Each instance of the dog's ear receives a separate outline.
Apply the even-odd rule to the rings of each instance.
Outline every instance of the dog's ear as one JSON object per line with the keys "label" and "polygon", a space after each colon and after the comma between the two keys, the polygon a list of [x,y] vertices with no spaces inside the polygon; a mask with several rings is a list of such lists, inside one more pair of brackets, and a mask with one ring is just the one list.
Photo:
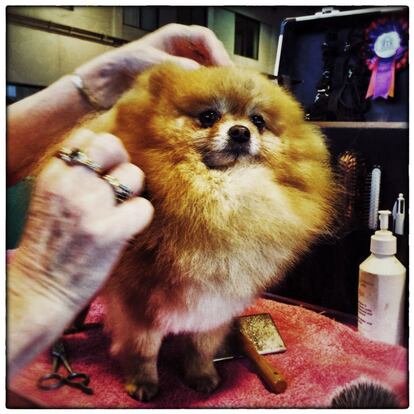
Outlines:
{"label": "dog's ear", "polygon": [[151,94],[156,96],[160,94],[163,89],[170,87],[175,84],[174,80],[184,75],[186,71],[177,65],[173,63],[168,62],[157,66],[152,69],[151,70],[148,77],[148,81],[149,89]]}

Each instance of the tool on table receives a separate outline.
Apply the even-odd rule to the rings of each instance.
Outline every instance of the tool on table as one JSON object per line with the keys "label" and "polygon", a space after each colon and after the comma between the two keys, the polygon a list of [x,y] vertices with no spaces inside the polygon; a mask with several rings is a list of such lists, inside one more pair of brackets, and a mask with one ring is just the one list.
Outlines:
{"label": "tool on table", "polygon": [[275,368],[271,366],[263,355],[271,353],[285,352],[286,348],[274,322],[270,314],[264,313],[262,314],[250,315],[237,318],[235,326],[225,345],[220,351],[214,360],[217,361],[246,356],[255,366],[256,370],[271,392],[278,393],[284,392],[287,386],[285,378]]}
{"label": "tool on table", "polygon": [[[89,376],[84,373],[77,373],[73,371],[67,359],[64,345],[62,340],[58,340],[52,347],[51,355],[53,356],[52,372],[41,377],[39,379],[37,383],[39,388],[45,390],[52,390],[57,389],[65,385],[79,389],[86,394],[93,394],[92,388],[88,387],[90,380]],[[59,368],[62,363],[68,372],[67,376],[58,373]]]}
{"label": "tool on table", "polygon": [[76,317],[74,321],[64,331],[64,335],[82,332],[94,329],[103,327],[103,323],[99,322],[86,322],[86,319],[90,310],[92,304],[88,304]]}
{"label": "tool on table", "polygon": [[245,354],[255,366],[259,375],[271,391],[278,394],[284,392],[287,386],[285,378],[273,367],[269,363],[261,354],[267,354],[273,352],[282,348],[286,349],[274,323],[270,314],[261,314],[257,315],[251,315],[238,318],[240,337],[240,343]]}

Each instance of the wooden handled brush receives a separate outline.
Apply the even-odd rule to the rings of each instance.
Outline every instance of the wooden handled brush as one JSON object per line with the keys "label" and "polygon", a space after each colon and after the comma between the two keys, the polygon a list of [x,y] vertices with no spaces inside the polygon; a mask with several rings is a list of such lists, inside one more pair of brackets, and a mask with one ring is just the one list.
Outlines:
{"label": "wooden handled brush", "polygon": [[239,331],[238,329],[239,342],[245,356],[247,356],[254,365],[258,374],[271,392],[278,394],[284,392],[287,387],[287,382],[283,375],[270,365],[264,356],[258,352],[261,352],[265,354],[275,352],[281,352],[286,349],[273,321],[269,314],[259,314],[246,316],[239,318]]}

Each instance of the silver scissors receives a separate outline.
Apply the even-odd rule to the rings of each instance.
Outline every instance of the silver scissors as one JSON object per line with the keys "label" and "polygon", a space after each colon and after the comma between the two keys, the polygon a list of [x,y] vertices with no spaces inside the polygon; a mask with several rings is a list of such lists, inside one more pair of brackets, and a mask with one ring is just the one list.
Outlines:
{"label": "silver scissors", "polygon": [[[62,340],[59,340],[53,345],[51,353],[53,357],[52,372],[39,378],[37,384],[40,389],[47,390],[52,390],[57,389],[65,385],[78,389],[87,394],[93,394],[93,390],[88,386],[90,379],[88,375],[84,373],[77,373],[73,371],[67,359],[65,349]],[[59,373],[58,370],[62,363],[68,372],[66,376]]]}

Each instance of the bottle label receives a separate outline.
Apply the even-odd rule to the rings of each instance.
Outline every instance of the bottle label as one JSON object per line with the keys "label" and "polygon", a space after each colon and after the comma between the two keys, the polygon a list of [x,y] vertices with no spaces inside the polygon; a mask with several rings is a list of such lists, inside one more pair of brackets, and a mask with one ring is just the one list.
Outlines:
{"label": "bottle label", "polygon": [[369,331],[373,324],[373,317],[375,310],[375,305],[377,301],[378,291],[378,278],[365,272],[364,277],[360,277],[359,283],[358,294],[359,299],[358,302],[358,322],[359,330]]}
{"label": "bottle label", "polygon": [[363,271],[360,271],[359,277],[358,298],[358,331],[364,336],[373,340],[377,340],[393,344],[401,343],[404,332],[403,321],[405,273],[384,276]]}

